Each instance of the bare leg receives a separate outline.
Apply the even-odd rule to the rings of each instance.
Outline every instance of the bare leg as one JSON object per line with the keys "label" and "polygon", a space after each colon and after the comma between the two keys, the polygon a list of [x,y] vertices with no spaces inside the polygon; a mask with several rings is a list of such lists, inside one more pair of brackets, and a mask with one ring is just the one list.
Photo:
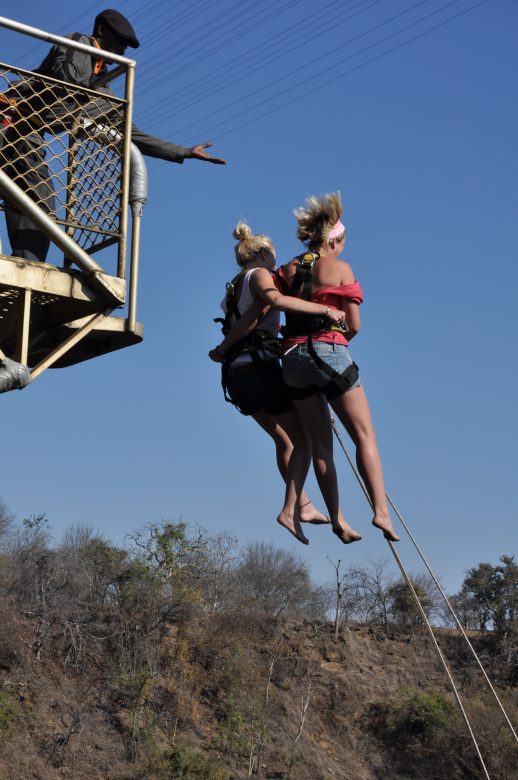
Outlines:
{"label": "bare leg", "polygon": [[334,411],[348,432],[356,447],[356,457],[358,468],[366,487],[374,509],[373,525],[383,531],[385,538],[394,541],[399,541],[400,537],[395,533],[390,516],[386,499],[381,461],[377,445],[368,402],[364,389],[360,386],[346,393],[330,402]]}
{"label": "bare leg", "polygon": [[304,484],[311,460],[311,450],[308,440],[294,410],[274,417],[263,412],[259,412],[253,415],[254,419],[273,439],[276,447],[278,468],[286,484],[284,505],[278,517],[278,522],[304,544],[309,543],[302,530],[300,523],[300,503],[310,502],[303,490]]}
{"label": "bare leg", "polygon": [[[283,416],[282,421],[282,426],[284,430],[288,435],[289,440],[294,443],[299,442],[299,446],[303,446],[311,459],[311,441],[297,413],[295,412]],[[329,518],[323,514],[313,506],[312,502],[302,486],[298,505],[300,521],[318,525],[325,524],[329,524]],[[308,464],[306,468],[305,478],[307,476]],[[273,419],[279,420],[279,416]],[[287,476],[285,480],[287,483]]]}
{"label": "bare leg", "polygon": [[[286,482],[289,464],[293,449],[293,440],[299,441],[303,440],[305,448],[311,451],[311,444],[308,436],[304,432],[304,428],[295,412],[280,416],[273,416],[261,411],[252,415],[255,420],[272,439],[275,445],[277,466],[284,482]],[[329,523],[329,519],[315,507],[303,487],[300,497],[299,507],[300,521],[318,525]]]}
{"label": "bare leg", "polygon": [[313,454],[313,461],[316,477],[325,502],[334,531],[344,543],[348,543],[361,540],[361,536],[346,523],[340,511],[336,471],[333,458],[333,442],[329,411],[324,397],[319,393],[306,399],[294,402],[310,438]]}

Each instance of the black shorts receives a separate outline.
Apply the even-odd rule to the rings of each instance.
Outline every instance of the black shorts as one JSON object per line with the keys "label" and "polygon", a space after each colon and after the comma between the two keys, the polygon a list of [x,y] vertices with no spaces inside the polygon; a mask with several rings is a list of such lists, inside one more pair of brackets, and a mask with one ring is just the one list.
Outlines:
{"label": "black shorts", "polygon": [[246,364],[241,366],[229,367],[226,379],[226,387],[227,393],[233,403],[243,415],[251,415],[258,412],[263,411],[271,415],[279,415],[284,414],[293,408],[287,389],[282,378],[282,370],[278,362],[273,359],[255,364]]}

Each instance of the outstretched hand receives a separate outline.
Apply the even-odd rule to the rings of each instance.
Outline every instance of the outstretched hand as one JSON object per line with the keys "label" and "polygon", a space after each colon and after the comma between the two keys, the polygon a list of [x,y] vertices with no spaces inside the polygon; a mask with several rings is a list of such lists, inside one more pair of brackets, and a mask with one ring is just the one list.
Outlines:
{"label": "outstretched hand", "polygon": [[220,165],[226,165],[227,161],[221,158],[213,157],[205,152],[205,149],[209,148],[213,145],[210,143],[203,143],[195,146],[190,149],[191,157],[195,159],[198,159]]}

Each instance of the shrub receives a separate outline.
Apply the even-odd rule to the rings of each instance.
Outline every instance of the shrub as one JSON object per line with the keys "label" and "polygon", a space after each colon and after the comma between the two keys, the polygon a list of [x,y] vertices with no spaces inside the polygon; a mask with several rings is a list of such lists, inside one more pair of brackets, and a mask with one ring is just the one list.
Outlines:
{"label": "shrub", "polygon": [[13,737],[15,733],[15,725],[16,709],[9,693],[0,689],[0,744],[9,742]]}
{"label": "shrub", "polygon": [[397,738],[406,741],[410,738],[415,737],[427,742],[433,742],[440,736],[442,732],[457,721],[458,717],[455,705],[445,694],[438,692],[428,694],[415,691],[404,692],[402,699],[388,706],[386,717],[387,726]]}
{"label": "shrub", "polygon": [[198,752],[186,749],[174,748],[167,756],[168,769],[171,773],[170,777],[174,777],[177,780],[229,780],[229,773],[219,762]]}

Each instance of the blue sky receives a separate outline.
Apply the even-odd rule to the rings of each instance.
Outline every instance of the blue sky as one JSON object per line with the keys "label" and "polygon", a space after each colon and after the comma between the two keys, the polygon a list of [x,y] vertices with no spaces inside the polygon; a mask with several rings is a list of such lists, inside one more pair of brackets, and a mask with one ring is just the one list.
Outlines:
{"label": "blue sky", "polygon": [[[362,543],[344,548],[327,528],[309,528],[310,546],[304,549],[274,522],[283,496],[271,445],[264,433],[222,400],[218,368],[205,355],[220,338],[214,322],[226,281],[234,275],[232,228],[244,216],[255,231],[271,234],[282,262],[299,252],[291,210],[309,194],[341,189],[348,235],[345,253],[365,291],[362,331],[353,345],[373,411],[389,491],[448,590],[457,590],[468,567],[516,552],[517,387],[514,324],[517,295],[517,119],[516,86],[518,6],[514,0],[447,1],[361,0],[322,5],[319,18],[310,0],[276,3],[286,10],[267,20],[275,7],[267,2],[125,3],[113,3],[131,19],[143,45],[138,49],[136,121],[143,130],[189,145],[214,139],[214,153],[230,160],[226,169],[189,160],[182,166],[150,161],[150,197],[144,213],[138,317],[146,328],[143,344],[72,368],[47,372],[26,390],[2,396],[2,474],[0,496],[19,517],[45,511],[58,534],[72,523],[89,523],[116,542],[145,522],[181,518],[214,531],[231,530],[242,543],[260,539],[301,553],[318,581],[333,575],[327,557],[358,565],[390,554],[385,542],[369,525],[369,509],[342,455],[336,451],[343,507],[350,522],[365,534]],[[88,31],[103,3],[52,3],[51,14],[40,3],[5,3],[4,15],[53,32]],[[0,29],[4,62],[34,67],[48,48]],[[419,570],[407,540],[398,549],[410,569]],[[307,484],[316,504],[322,505],[312,477]],[[405,46],[399,44],[441,24]],[[0,235],[7,245],[2,217]]]}

